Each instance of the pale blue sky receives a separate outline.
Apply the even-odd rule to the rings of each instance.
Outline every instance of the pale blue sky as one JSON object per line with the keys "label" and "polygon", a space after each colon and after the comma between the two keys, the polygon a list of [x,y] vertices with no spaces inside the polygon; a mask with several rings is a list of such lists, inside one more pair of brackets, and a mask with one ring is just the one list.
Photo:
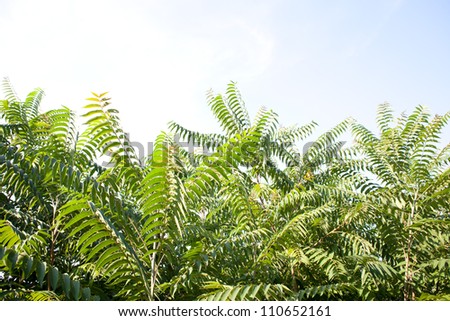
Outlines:
{"label": "pale blue sky", "polygon": [[324,130],[350,115],[373,129],[377,104],[389,101],[398,113],[411,110],[417,104],[428,105],[433,113],[443,113],[450,110],[450,0],[338,0],[218,1],[210,0],[98,1],[0,0],[0,77],[8,76],[22,96],[38,85],[48,93],[43,106],[56,107],[62,104],[79,111],[90,91],[111,93],[114,106],[120,110],[125,130],[130,131],[132,140],[152,141],[157,133],[165,128],[168,120],[175,120],[188,127],[208,131],[216,128],[205,101],[205,91],[210,88],[222,93],[230,80],[236,80],[252,116],[262,104],[278,112],[284,125],[303,124],[315,119]]}

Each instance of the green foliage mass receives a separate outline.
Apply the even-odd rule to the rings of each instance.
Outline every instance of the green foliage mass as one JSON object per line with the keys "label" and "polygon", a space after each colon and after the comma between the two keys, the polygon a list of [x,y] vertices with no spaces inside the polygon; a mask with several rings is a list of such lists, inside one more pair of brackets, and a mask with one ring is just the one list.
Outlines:
{"label": "green foliage mass", "polygon": [[[432,117],[423,106],[418,106],[412,114],[394,119],[392,108],[386,104],[379,106],[377,120],[380,133],[375,134],[352,119],[347,119],[323,134],[302,154],[296,147],[315,130],[315,122],[299,127],[280,127],[275,111],[262,109],[251,120],[234,82],[229,84],[224,95],[209,93],[206,100],[224,132],[217,134],[205,134],[190,130],[177,123],[169,123],[170,134],[163,132],[157,137],[152,155],[141,162],[121,128],[117,110],[111,108],[107,94],[92,94],[83,116],[84,124],[79,130],[74,112],[64,107],[41,113],[39,107],[44,92],[37,88],[23,100],[18,98],[9,82],[4,80],[5,99],[0,103],[0,298],[5,300],[450,300],[450,165],[450,144],[440,149],[440,134],[450,117],[450,113]],[[189,154],[173,136],[197,143],[211,152]],[[354,143],[345,149],[339,139],[347,131],[353,135]],[[98,159],[111,158],[111,166],[101,166]]]}

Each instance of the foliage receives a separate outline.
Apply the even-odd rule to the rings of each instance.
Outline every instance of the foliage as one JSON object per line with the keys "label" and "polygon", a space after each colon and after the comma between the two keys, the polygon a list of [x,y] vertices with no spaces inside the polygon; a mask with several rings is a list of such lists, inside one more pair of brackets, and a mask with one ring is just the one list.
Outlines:
{"label": "foliage", "polygon": [[[450,144],[440,150],[439,136],[450,115],[431,117],[424,107],[418,106],[413,113],[394,120],[392,109],[386,104],[379,106],[377,121],[381,134],[376,135],[352,119],[347,119],[323,134],[302,154],[297,146],[315,130],[315,121],[303,126],[280,127],[276,112],[261,108],[252,121],[234,83],[229,84],[224,95],[208,92],[207,101],[223,132],[219,134],[205,134],[190,130],[174,122],[169,124],[170,133],[162,132],[156,140],[153,154],[143,162],[138,159],[106,94],[93,94],[82,117],[84,124],[79,128],[74,112],[65,107],[42,113],[38,110],[44,92],[37,88],[23,101],[18,98],[9,82],[4,80],[5,99],[0,104],[0,243],[0,298],[10,300],[252,300],[444,300],[450,297],[449,168]],[[199,144],[209,154],[189,155],[174,136]],[[348,130],[354,135],[355,143],[345,148],[338,138]],[[100,166],[98,161],[109,156],[111,166]]]}

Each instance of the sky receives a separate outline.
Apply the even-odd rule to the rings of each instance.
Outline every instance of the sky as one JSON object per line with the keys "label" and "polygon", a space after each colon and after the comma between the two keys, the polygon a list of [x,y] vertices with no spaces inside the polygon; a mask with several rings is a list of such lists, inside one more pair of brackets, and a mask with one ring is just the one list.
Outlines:
{"label": "sky", "polygon": [[147,145],[172,119],[188,128],[206,132],[217,131],[218,127],[207,106],[205,96],[208,89],[223,93],[230,81],[236,81],[251,116],[262,106],[275,110],[284,126],[305,124],[313,120],[320,124],[319,131],[325,130],[350,116],[374,130],[377,104],[390,102],[397,113],[410,112],[419,104],[428,106],[432,113],[442,114],[450,110],[450,1],[442,0],[307,0],[221,0],[106,0],[57,0],[0,0],[0,77],[9,77],[19,95],[23,97],[34,88],[41,87],[47,94],[42,104],[44,110],[65,105],[80,114],[91,92],[109,92],[113,106],[119,110],[124,130],[130,133],[131,140]]}

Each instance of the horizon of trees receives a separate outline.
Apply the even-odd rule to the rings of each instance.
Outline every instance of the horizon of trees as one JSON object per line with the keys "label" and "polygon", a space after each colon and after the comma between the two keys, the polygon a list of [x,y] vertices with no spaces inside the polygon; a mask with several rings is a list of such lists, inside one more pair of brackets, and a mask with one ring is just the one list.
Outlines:
{"label": "horizon of trees", "polygon": [[[168,130],[157,137],[152,154],[142,162],[120,125],[118,111],[111,107],[107,94],[93,94],[84,108],[84,127],[79,131],[74,112],[66,107],[41,112],[39,107],[44,94],[38,87],[22,101],[6,78],[3,84],[5,99],[0,101],[0,275],[0,300],[450,300],[450,143],[440,148],[442,130],[449,121],[450,114],[432,116],[424,106],[417,106],[411,114],[396,117],[388,104],[379,105],[376,120],[380,133],[374,133],[349,117],[319,136],[304,153],[296,145],[313,133],[317,125],[314,121],[303,126],[281,127],[274,111],[261,108],[252,120],[249,116],[235,83],[229,83],[224,94],[207,93],[207,102],[223,133],[203,134],[171,121]],[[188,153],[173,135],[208,149],[211,153]],[[354,140],[353,146],[343,147],[339,137],[350,132]],[[97,160],[106,156],[111,158],[111,166],[104,166]]]}

